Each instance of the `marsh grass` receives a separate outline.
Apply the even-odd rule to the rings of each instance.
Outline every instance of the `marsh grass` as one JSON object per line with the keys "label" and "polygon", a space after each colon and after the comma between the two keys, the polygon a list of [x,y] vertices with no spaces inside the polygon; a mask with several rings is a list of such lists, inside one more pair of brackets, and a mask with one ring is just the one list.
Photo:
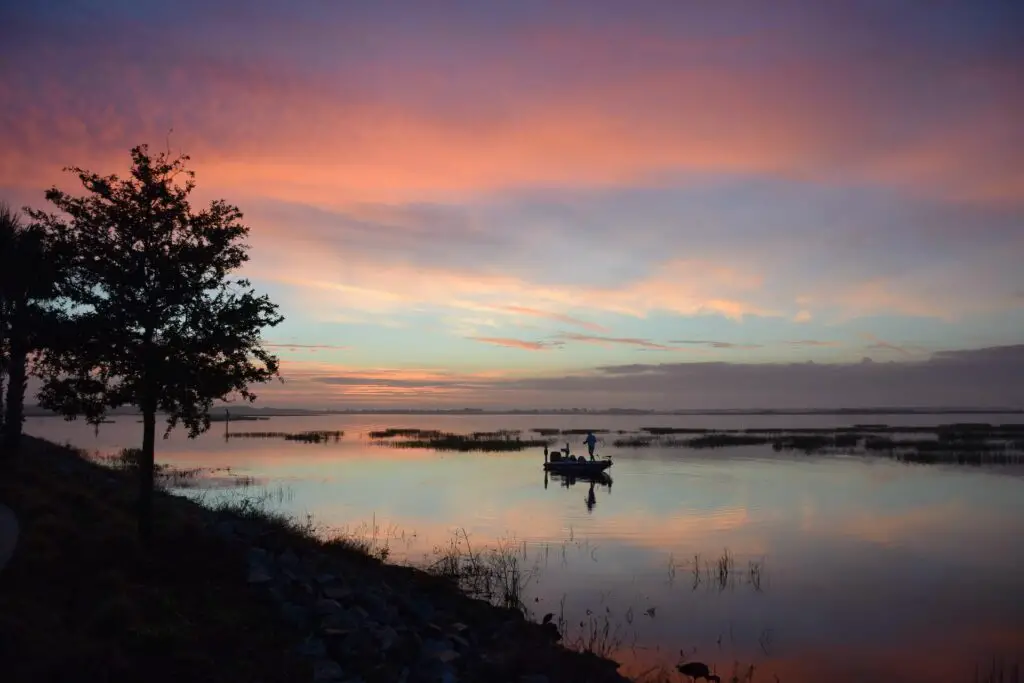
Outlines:
{"label": "marsh grass", "polygon": [[623,647],[626,636],[626,631],[621,622],[613,618],[610,607],[605,606],[603,610],[594,611],[590,609],[586,609],[586,619],[579,621],[579,633],[574,637],[567,638],[563,634],[563,641],[569,648],[607,658],[613,658]]}
{"label": "marsh grass", "polygon": [[[234,474],[230,467],[206,468],[179,468],[160,463],[154,463],[155,484],[160,490],[187,489],[230,488],[248,489],[253,487],[259,482],[255,477]],[[132,448],[124,448],[113,454],[104,454],[97,452],[83,456],[89,460],[110,469],[120,472],[132,472],[136,470],[142,449]]]}
{"label": "marsh grass", "polygon": [[753,428],[725,430],[667,427],[644,427],[637,433],[624,436],[615,440],[615,447],[637,449],[654,447],[704,449],[770,445],[776,451],[800,452],[809,455],[884,455],[903,462],[922,464],[944,463],[966,465],[1005,465],[1024,464],[1024,425],[959,423],[926,427],[911,427],[880,425],[860,425],[836,428]]}
{"label": "marsh grass", "polygon": [[404,539],[404,535],[396,525],[392,524],[385,528],[378,525],[375,514],[370,523],[364,523],[354,527],[345,527],[320,531],[318,535],[326,538],[325,544],[329,547],[342,547],[377,559],[383,562],[388,561],[392,553],[391,543],[395,539]]}
{"label": "marsh grass", "polygon": [[468,435],[464,434],[433,432],[424,432],[413,438],[396,438],[397,434],[384,438],[372,438],[378,432],[371,432],[370,444],[383,447],[425,449],[440,451],[473,452],[504,452],[519,451],[532,448],[541,448],[552,444],[554,439],[522,439],[518,431],[505,431],[496,432],[477,432]]}
{"label": "marsh grass", "polygon": [[536,566],[524,570],[522,563],[526,556],[525,543],[519,543],[510,537],[499,540],[496,546],[479,549],[474,548],[466,531],[459,528],[446,545],[434,547],[434,560],[423,567],[427,572],[452,581],[466,594],[502,607],[514,609],[528,616],[528,609],[524,597],[525,590],[540,569]]}
{"label": "marsh grass", "polygon": [[977,665],[974,674],[974,683],[1021,683],[1021,668],[1018,662],[1009,663],[999,657],[994,657],[985,665]]}
{"label": "marsh grass", "polygon": [[521,430],[513,430],[501,429],[493,431],[477,431],[470,434],[470,438],[478,440],[507,440],[520,439]]}
{"label": "marsh grass", "polygon": [[634,435],[614,440],[613,446],[620,448],[644,448],[649,447],[659,442],[655,436],[642,435]]}
{"label": "marsh grass", "polygon": [[758,593],[768,587],[765,558],[746,560],[746,566],[739,566],[735,556],[726,548],[719,555],[709,558],[703,557],[698,553],[688,560],[677,560],[673,554],[669,556],[667,570],[667,579],[670,586],[674,585],[680,573],[686,576],[692,591],[702,588],[722,591],[740,586],[748,586]]}
{"label": "marsh grass", "polygon": [[381,430],[376,430],[368,432],[367,437],[372,440],[378,440],[389,439],[398,437],[403,438],[414,438],[425,439],[438,438],[444,435],[440,430],[430,430],[411,428],[389,428]]}
{"label": "marsh grass", "polygon": [[311,430],[299,432],[255,431],[227,433],[226,438],[238,438],[283,439],[289,441],[295,441],[307,443],[316,443],[337,442],[345,435],[343,430]]}

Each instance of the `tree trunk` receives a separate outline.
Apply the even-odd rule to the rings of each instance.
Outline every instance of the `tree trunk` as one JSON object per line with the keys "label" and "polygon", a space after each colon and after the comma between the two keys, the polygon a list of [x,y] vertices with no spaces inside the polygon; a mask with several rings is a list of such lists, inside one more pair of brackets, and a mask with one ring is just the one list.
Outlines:
{"label": "tree trunk", "polygon": [[17,450],[21,439],[24,416],[24,401],[27,384],[27,366],[28,348],[23,339],[13,338],[11,345],[11,350],[8,369],[8,379],[3,434],[2,451],[11,453]]}
{"label": "tree trunk", "polygon": [[153,527],[154,462],[155,444],[155,401],[147,401],[143,408],[143,421],[144,427],[142,451],[137,465],[139,478],[138,519],[138,531],[140,540],[144,547],[148,548],[152,545]]}
{"label": "tree trunk", "polygon": [[[4,408],[4,382],[6,375],[6,363],[4,363],[2,356],[2,349],[0,349],[0,437],[4,432],[3,426],[5,413]],[[2,334],[2,328],[0,328],[0,334]]]}
{"label": "tree trunk", "polygon": [[8,364],[7,359],[7,350],[9,341],[6,337],[8,334],[8,330],[6,309],[7,303],[0,298],[0,435],[3,435],[3,427],[5,411],[4,408],[4,387]]}

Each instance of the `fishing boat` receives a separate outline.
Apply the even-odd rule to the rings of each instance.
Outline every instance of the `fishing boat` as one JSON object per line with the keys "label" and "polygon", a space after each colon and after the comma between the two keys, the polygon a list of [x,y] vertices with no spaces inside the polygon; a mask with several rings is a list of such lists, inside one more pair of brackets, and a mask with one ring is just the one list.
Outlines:
{"label": "fishing boat", "polygon": [[598,460],[588,460],[582,457],[577,457],[570,455],[568,445],[565,449],[549,453],[546,446],[544,453],[545,458],[544,470],[561,474],[583,476],[600,474],[612,466],[612,461],[610,457]]}
{"label": "fishing boat", "polygon": [[551,461],[544,463],[544,469],[548,471],[565,474],[589,475],[601,473],[612,466],[612,462],[610,458],[605,459],[590,461],[573,461],[565,460]]}

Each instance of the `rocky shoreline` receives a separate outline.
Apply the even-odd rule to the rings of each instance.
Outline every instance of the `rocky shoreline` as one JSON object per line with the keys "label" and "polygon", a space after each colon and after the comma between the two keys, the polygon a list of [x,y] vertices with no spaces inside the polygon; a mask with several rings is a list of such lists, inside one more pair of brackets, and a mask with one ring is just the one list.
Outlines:
{"label": "rocky shoreline", "polygon": [[450,581],[413,568],[391,565],[347,549],[336,549],[269,524],[212,511],[209,526],[218,537],[247,553],[248,582],[276,605],[285,621],[305,635],[297,650],[311,663],[314,683],[456,683],[474,681],[500,683],[627,683],[616,663],[589,653],[570,651],[559,644],[561,637],[555,624],[529,622],[520,611],[503,608],[466,596]]}

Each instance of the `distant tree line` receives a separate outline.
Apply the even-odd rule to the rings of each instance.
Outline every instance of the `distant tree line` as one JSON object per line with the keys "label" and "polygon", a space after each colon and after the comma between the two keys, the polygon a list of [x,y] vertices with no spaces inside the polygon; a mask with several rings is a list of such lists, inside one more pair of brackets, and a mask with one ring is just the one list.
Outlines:
{"label": "distant tree line", "polygon": [[0,456],[9,457],[18,450],[21,439],[27,379],[31,373],[41,380],[38,404],[72,419],[80,417],[99,425],[107,410],[128,405],[138,408],[144,419],[139,463],[139,534],[149,544],[153,532],[152,502],[157,411],[167,415],[167,432],[181,423],[193,438],[209,428],[212,401],[237,396],[250,402],[256,399],[249,387],[278,377],[279,360],[262,348],[261,332],[282,322],[275,304],[234,273],[248,260],[245,226],[238,208],[219,199],[196,211],[188,199],[195,187],[194,173],[187,168],[188,156],[153,155],[145,145],[132,148],[129,177],[103,176],[76,167],[68,168],[84,190],[76,196],[53,187],[44,193],[52,211],[25,208],[20,212],[0,201]]}

